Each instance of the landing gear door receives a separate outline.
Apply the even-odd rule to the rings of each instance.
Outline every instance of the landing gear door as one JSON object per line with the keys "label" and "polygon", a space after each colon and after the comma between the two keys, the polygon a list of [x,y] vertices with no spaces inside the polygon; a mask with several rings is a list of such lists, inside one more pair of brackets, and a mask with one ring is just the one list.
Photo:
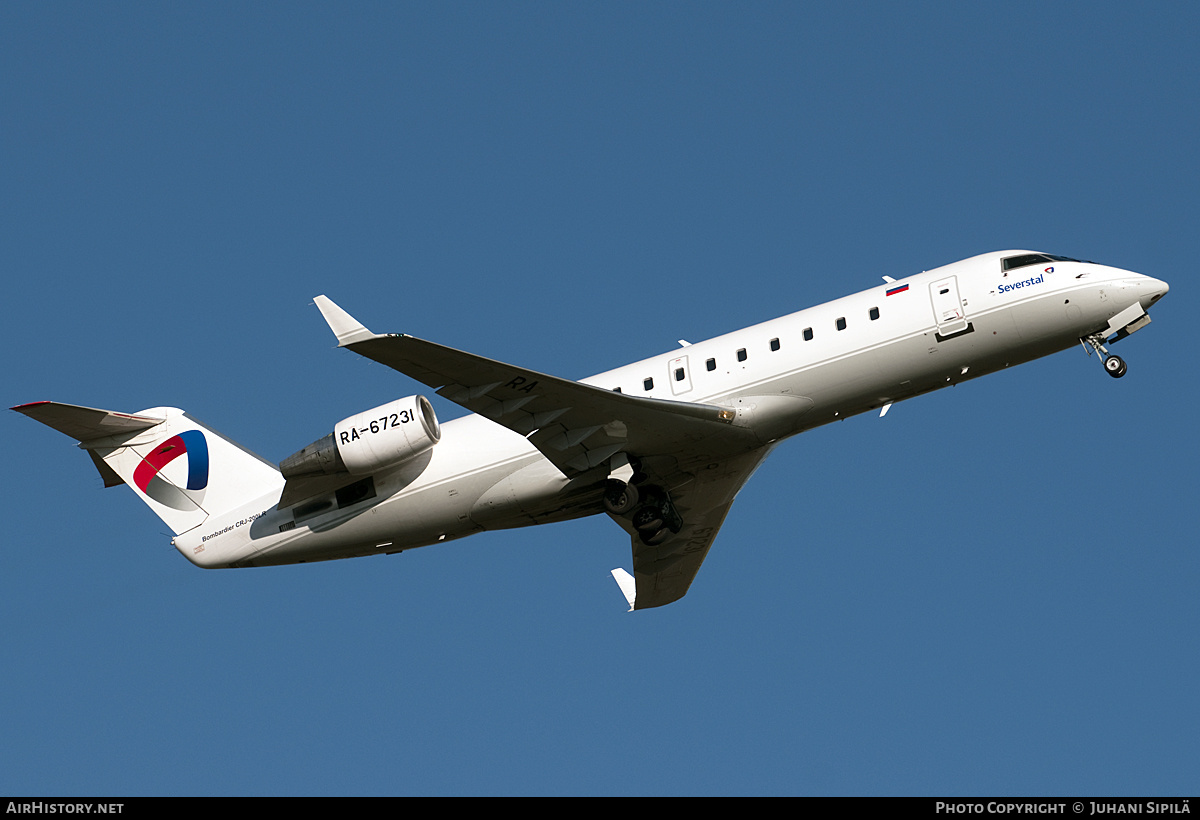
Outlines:
{"label": "landing gear door", "polygon": [[955,276],[951,276],[931,284],[930,293],[938,334],[945,337],[967,330],[968,323]]}
{"label": "landing gear door", "polygon": [[692,385],[690,375],[690,370],[688,366],[688,356],[683,356],[672,360],[669,365],[669,379],[672,391],[674,395],[680,395],[686,393],[692,389]]}

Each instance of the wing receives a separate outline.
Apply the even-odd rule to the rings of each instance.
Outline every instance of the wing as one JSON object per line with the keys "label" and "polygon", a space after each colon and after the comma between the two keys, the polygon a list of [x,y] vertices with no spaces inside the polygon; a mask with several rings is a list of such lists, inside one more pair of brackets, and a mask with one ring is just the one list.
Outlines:
{"label": "wing", "polygon": [[683,470],[758,448],[762,444],[752,431],[734,423],[739,419],[734,409],[719,406],[630,396],[503,363],[405,335],[374,335],[323,295],[314,299],[343,347],[386,365],[435,389],[440,396],[522,434],[569,478],[605,464],[618,452],[638,457],[667,457]]}
{"label": "wing", "polygon": [[[636,594],[630,603],[635,610],[662,606],[677,600],[686,594],[739,491],[773,448],[769,446],[716,463],[708,464],[691,475],[675,476],[684,480],[671,491],[672,500],[684,523],[680,531],[659,547],[646,545],[627,518],[609,515],[631,535]],[[652,475],[652,480],[668,481]]]}
{"label": "wing", "polygon": [[542,454],[569,478],[595,469],[598,482],[609,474],[612,457],[622,453],[637,464],[647,484],[665,491],[682,524],[661,546],[647,546],[628,518],[612,516],[632,537],[637,610],[660,606],[684,596],[698,571],[736,495],[770,449],[730,407],[631,396],[506,364],[406,335],[374,335],[323,295],[314,300],[343,347],[386,365],[435,389],[440,395],[525,436]]}

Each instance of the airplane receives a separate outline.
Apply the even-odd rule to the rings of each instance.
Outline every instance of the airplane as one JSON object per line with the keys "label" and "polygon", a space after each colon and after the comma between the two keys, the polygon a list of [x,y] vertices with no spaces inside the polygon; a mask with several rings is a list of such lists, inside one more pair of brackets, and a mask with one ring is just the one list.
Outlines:
{"label": "airplane", "polygon": [[1169,291],[1167,283],[1152,277],[1087,261],[1027,250],[988,253],[877,286],[840,299],[671,351],[576,382],[511,365],[402,334],[374,334],[326,296],[313,300],[341,346],[398,371],[471,412],[441,424],[428,398],[418,393],[342,419],[331,432],[275,465],[174,408],[159,407],[128,414],[54,402],[36,402],[11,408],[78,440],[109,487],[125,483],[173,530],[175,549],[201,568],[257,567],[396,553],[492,530],[556,522],[605,513],[624,529],[632,543],[632,573],[622,568],[611,570],[632,611],[667,605],[686,595],[740,489],[779,442],[802,432],[861,413],[888,410],[892,404],[1079,345],[1117,379],[1128,366],[1106,348],[1149,324],[1148,309]]}

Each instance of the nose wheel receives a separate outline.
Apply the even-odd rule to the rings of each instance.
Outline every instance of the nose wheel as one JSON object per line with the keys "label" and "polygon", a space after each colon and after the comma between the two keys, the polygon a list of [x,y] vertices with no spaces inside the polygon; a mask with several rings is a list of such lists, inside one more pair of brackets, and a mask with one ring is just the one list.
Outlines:
{"label": "nose wheel", "polygon": [[1118,356],[1109,354],[1103,344],[1104,338],[1102,334],[1095,334],[1081,339],[1090,357],[1091,350],[1095,350],[1103,365],[1106,372],[1114,378],[1119,378],[1125,375],[1127,371],[1127,365],[1123,359]]}
{"label": "nose wheel", "polygon": [[1121,378],[1127,371],[1127,365],[1119,356],[1111,355],[1104,360],[1104,368],[1109,375],[1115,378]]}

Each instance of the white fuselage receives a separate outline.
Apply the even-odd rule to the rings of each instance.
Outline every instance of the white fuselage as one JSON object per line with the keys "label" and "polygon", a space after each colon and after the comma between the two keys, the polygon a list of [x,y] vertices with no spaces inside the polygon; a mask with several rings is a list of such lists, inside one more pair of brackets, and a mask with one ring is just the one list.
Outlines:
{"label": "white fuselage", "polygon": [[[1104,328],[1110,318],[1137,302],[1146,309],[1167,291],[1167,284],[1151,277],[1088,262],[1058,261],[1001,272],[1000,259],[1020,251],[977,256],[583,379],[585,383],[637,396],[730,406],[745,410],[764,446],[799,432],[1059,351]],[[561,520],[601,512],[600,486],[576,487],[522,436],[478,415],[470,415],[443,423],[441,441],[426,455],[374,478],[375,496],[341,508],[328,505],[306,519],[302,504],[280,510],[278,491],[175,538],[176,547],[199,567],[283,564],[392,552],[434,544],[484,530]]]}

